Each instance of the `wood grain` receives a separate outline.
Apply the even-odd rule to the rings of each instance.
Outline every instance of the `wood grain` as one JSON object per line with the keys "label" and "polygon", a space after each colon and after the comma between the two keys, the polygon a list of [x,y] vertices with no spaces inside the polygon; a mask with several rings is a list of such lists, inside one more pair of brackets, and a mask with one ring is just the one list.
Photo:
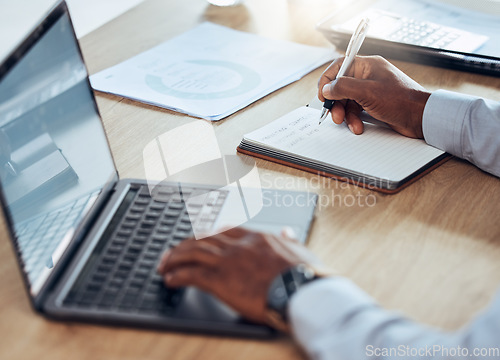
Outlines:
{"label": "wood grain", "polygon": [[[262,186],[312,191],[320,195],[321,203],[308,246],[325,261],[353,280],[385,306],[403,312],[413,319],[448,330],[456,329],[465,324],[490,301],[500,281],[500,183],[498,179],[479,170],[465,161],[453,159],[396,195],[384,195],[261,160],[257,160]],[[263,341],[117,328],[50,321],[31,309],[3,225],[0,234],[0,315],[0,359],[72,360],[97,359],[115,360],[150,359],[188,360],[251,359],[303,359],[303,353],[286,337]],[[90,73],[94,73],[148,49],[205,21],[209,21],[261,35],[321,46],[330,45],[314,28],[316,22],[343,3],[326,0],[247,0],[245,6],[225,9],[208,6],[204,0],[149,0],[82,39],[81,44]],[[171,129],[196,120],[184,115],[110,95],[98,94],[97,99],[109,140],[121,177],[144,177],[142,151],[148,142]],[[316,93],[317,80],[325,67],[321,67],[301,80],[270,95],[214,125],[222,154],[234,154],[242,135],[308,102]],[[395,61],[396,65],[429,89],[443,88],[500,100],[500,79]]]}

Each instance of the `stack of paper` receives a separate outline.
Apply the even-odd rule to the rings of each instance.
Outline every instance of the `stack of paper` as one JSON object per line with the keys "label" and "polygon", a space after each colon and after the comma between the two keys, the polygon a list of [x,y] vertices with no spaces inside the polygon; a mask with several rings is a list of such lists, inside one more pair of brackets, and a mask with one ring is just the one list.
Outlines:
{"label": "stack of paper", "polygon": [[91,77],[91,83],[95,90],[115,94],[209,120],[219,120],[239,110],[270,93],[298,79],[338,55],[333,50],[303,45],[266,38],[251,34],[237,31],[210,23],[203,23],[195,28],[152,49],[96,74]]}

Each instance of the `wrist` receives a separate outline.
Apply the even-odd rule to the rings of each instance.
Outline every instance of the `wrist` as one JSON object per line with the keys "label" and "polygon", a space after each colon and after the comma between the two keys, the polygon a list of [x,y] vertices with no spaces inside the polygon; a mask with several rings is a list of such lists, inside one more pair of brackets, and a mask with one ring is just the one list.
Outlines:
{"label": "wrist", "polygon": [[423,138],[423,116],[425,107],[428,100],[431,94],[431,92],[424,90],[417,90],[414,95],[415,108],[412,112],[412,116],[413,132],[416,138]]}
{"label": "wrist", "polygon": [[298,264],[289,268],[277,276],[272,282],[268,290],[266,308],[266,320],[269,325],[283,332],[289,332],[290,328],[288,316],[288,307],[291,297],[303,286],[321,277],[313,268],[305,264]]}

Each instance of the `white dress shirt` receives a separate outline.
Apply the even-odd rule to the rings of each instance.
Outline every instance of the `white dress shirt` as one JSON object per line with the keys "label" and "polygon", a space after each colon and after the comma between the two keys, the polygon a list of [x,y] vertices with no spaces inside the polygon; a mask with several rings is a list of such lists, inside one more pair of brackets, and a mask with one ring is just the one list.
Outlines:
{"label": "white dress shirt", "polygon": [[[302,287],[291,299],[288,310],[294,337],[312,359],[330,360],[399,359],[500,359],[500,291],[488,309],[460,331],[448,333],[411,321],[400,314],[383,309],[368,295],[346,278],[333,277],[315,281]],[[440,90],[431,95],[425,107],[423,121],[423,131],[426,142],[449,153],[468,160],[488,172],[500,177],[500,103]]]}
{"label": "white dress shirt", "polygon": [[423,130],[425,141],[429,144],[456,156],[467,160],[483,170],[500,177],[500,103],[480,98],[442,90],[438,90],[431,94],[424,109],[423,120]]}

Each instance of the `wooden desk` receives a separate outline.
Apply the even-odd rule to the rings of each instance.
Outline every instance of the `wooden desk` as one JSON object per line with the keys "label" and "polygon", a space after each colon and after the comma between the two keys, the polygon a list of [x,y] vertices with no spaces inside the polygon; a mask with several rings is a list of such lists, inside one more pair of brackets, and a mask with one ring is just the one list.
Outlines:
{"label": "wooden desk", "polygon": [[[489,302],[500,282],[500,181],[463,161],[453,159],[397,195],[387,196],[263,161],[257,161],[263,184],[317,192],[331,204],[321,207],[308,246],[324,260],[352,279],[388,308],[399,310],[420,321],[447,329],[456,329],[468,321]],[[290,339],[284,338],[268,341],[261,341],[114,328],[90,325],[52,322],[31,311],[10,246],[2,228],[0,246],[0,359],[103,359],[107,360],[158,359],[206,360],[235,359],[301,359],[302,355]],[[90,72],[95,73],[179,34],[206,20],[262,35],[309,44],[328,46],[328,42],[314,29],[315,23],[335,7],[336,2],[328,0],[248,0],[245,7],[222,9],[207,6],[204,0],[148,0],[143,4],[84,38],[81,43]],[[195,120],[187,116],[107,95],[98,95],[98,102],[121,177],[143,177],[142,149],[150,140],[172,128]],[[274,93],[215,125],[217,135],[224,153],[233,155],[242,135],[309,101],[315,95],[316,83],[324,66],[296,83]],[[397,62],[400,68],[429,89],[444,88],[500,100],[500,79]]]}

